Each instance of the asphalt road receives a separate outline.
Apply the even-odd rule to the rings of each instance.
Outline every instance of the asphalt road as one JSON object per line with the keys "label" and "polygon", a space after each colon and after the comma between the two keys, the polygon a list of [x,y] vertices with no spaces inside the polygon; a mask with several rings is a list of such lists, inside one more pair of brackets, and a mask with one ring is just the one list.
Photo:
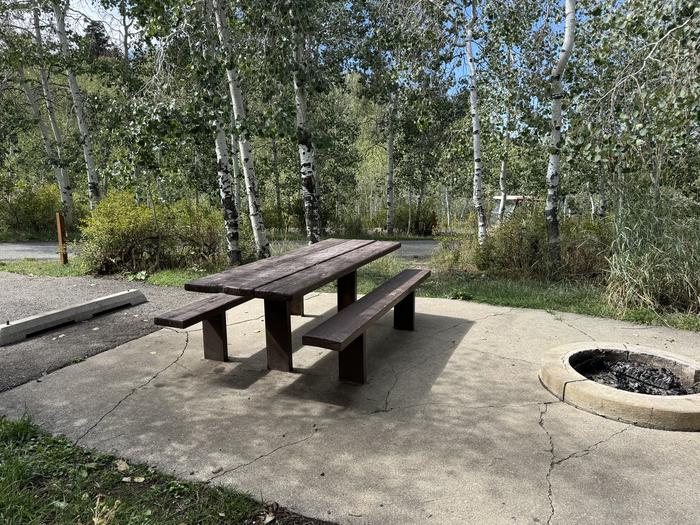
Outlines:
{"label": "asphalt road", "polygon": [[[53,259],[57,258],[57,243],[51,242],[23,242],[19,243],[0,243],[0,260],[15,260],[28,258],[41,259]],[[401,257],[410,259],[417,258],[427,258],[431,256],[439,244],[433,240],[410,240],[408,241],[401,241],[402,246],[397,254]],[[273,241],[273,249],[281,247],[282,243]],[[303,245],[303,241],[295,241],[294,244]],[[69,247],[69,256],[74,253],[73,249]]]}
{"label": "asphalt road", "polygon": [[151,322],[155,314],[197,299],[202,295],[173,287],[158,287],[138,282],[129,282],[104,278],[74,277],[53,278],[49,277],[33,277],[4,272],[0,272],[0,322],[18,319],[130,289],[141,289],[148,300],[147,303],[122,309],[96,317],[87,321],[54,329],[14,344],[0,347],[0,391],[7,390],[31,380],[40,380],[43,375],[147,334],[159,328]]}

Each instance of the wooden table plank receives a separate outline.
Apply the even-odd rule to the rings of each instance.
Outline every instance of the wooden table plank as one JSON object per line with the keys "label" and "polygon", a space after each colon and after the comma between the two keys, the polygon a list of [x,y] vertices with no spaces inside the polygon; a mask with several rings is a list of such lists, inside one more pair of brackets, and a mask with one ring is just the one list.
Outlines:
{"label": "wooden table plank", "polygon": [[242,295],[250,295],[255,288],[292,274],[326,260],[373,242],[369,240],[358,240],[328,239],[313,245],[309,245],[289,253],[257,261],[212,275],[191,281],[185,284],[185,290],[204,292],[222,292],[224,286],[230,283],[236,283],[241,289],[248,290]]}
{"label": "wooden table plank", "polygon": [[[308,268],[256,288],[253,293],[255,297],[274,300],[288,300],[295,296],[301,295],[314,290],[353,271],[366,264],[400,248],[401,244],[397,242],[387,241],[376,241]],[[237,295],[241,295],[243,290],[237,283],[233,282],[223,287],[223,292]]]}

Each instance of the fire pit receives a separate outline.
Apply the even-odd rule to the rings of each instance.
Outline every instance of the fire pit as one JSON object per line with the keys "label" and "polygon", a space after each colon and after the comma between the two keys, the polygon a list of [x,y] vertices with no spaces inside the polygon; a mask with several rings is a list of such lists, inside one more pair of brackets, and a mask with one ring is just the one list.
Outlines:
{"label": "fire pit", "polygon": [[602,416],[646,427],[675,430],[700,431],[700,366],[683,358],[648,348],[612,343],[579,343],[555,348],[551,353],[557,357],[546,360],[539,374],[540,380],[547,389],[563,401],[576,407]]}

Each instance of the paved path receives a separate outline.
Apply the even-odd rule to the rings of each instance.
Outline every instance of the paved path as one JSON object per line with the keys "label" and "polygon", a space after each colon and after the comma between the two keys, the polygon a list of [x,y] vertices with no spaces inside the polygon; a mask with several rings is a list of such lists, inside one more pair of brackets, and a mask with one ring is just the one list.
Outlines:
{"label": "paved path", "polygon": [[335,294],[317,294],[306,297],[307,318],[293,317],[296,373],[266,371],[261,301],[251,301],[232,309],[228,319],[231,363],[219,363],[202,360],[201,328],[158,331],[1,394],[0,413],[17,418],[27,411],[38,425],[84,445],[144,462],[182,477],[230,485],[307,515],[349,524],[389,524],[540,523],[565,524],[700,523],[700,453],[700,433],[667,432],[640,428],[598,417],[557,401],[538,382],[539,361],[555,345],[594,339],[644,344],[696,359],[700,358],[700,334],[574,315],[436,299],[417,299],[416,333],[394,331],[390,315],[368,332],[368,384],[359,386],[338,383],[335,353],[299,344],[302,331],[334,311]]}
{"label": "paved path", "polygon": [[[0,260],[13,260],[29,258],[40,259],[57,259],[57,248],[58,246],[56,242],[38,242],[0,243]],[[69,244],[69,255],[74,253],[73,247]]]}
{"label": "paved path", "polygon": [[[29,258],[42,259],[57,259],[57,243],[53,242],[22,242],[20,243],[0,243],[0,260],[13,260]],[[409,258],[427,258],[431,256],[439,244],[433,240],[410,240],[408,241],[402,241],[402,247],[397,253],[400,257]],[[272,241],[273,248],[278,251],[285,246],[294,247],[302,246],[306,243],[302,241]],[[74,253],[74,248],[69,245],[69,255]]]}

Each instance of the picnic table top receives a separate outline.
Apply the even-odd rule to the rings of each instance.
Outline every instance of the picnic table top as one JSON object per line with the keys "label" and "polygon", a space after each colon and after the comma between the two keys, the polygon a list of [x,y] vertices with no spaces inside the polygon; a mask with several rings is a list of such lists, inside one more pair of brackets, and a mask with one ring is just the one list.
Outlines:
{"label": "picnic table top", "polygon": [[221,293],[275,300],[289,300],[314,290],[353,271],[366,264],[396,250],[401,246],[401,242],[365,240],[327,239],[315,244],[306,246],[285,254],[260,260],[191,281],[185,284],[185,290],[214,293]]}

